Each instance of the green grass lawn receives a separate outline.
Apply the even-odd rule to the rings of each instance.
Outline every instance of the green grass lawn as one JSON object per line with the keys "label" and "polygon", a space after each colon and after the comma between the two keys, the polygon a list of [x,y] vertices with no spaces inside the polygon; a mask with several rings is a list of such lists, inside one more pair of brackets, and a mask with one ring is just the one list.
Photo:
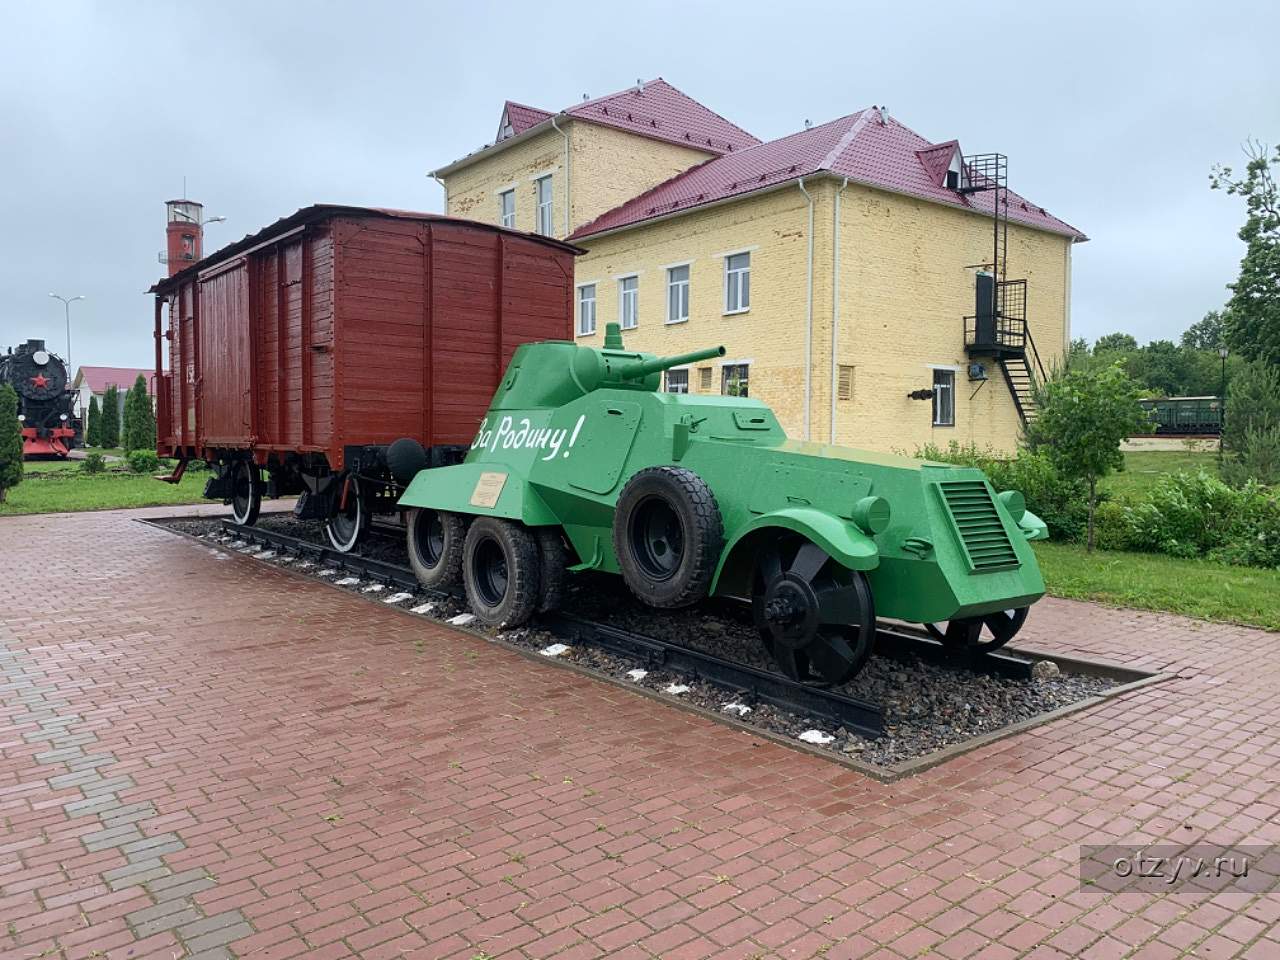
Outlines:
{"label": "green grass lawn", "polygon": [[1185,560],[1158,554],[1095,551],[1093,555],[1087,554],[1083,545],[1040,542],[1033,544],[1050,594],[1057,596],[1154,611],[1165,611],[1201,619],[1257,626],[1280,631],[1280,571],[1223,565],[1203,560]]}
{"label": "green grass lawn", "polygon": [[209,473],[204,471],[188,473],[178,485],[164,483],[147,474],[108,472],[92,475],[81,472],[75,462],[28,462],[23,482],[9,491],[5,502],[0,504],[0,516],[56,512],[70,512],[203,502],[202,492]]}
{"label": "green grass lawn", "polygon": [[1124,454],[1126,467],[1124,471],[1111,474],[1099,483],[1099,489],[1118,498],[1139,497],[1155,485],[1161,475],[1178,471],[1195,472],[1203,470],[1214,476],[1218,475],[1218,465],[1216,453],[1184,451],[1131,451]]}

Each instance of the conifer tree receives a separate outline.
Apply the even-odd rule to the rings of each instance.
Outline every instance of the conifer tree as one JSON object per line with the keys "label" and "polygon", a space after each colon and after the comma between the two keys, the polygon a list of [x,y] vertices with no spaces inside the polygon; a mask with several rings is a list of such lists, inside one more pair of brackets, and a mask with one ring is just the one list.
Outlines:
{"label": "conifer tree", "polygon": [[0,502],[4,502],[8,490],[21,482],[23,475],[23,444],[20,424],[18,420],[18,397],[13,388],[7,383],[0,387]]}
{"label": "conifer tree", "polygon": [[103,448],[113,448],[119,445],[120,439],[119,391],[114,384],[107,387],[104,393],[100,432],[100,443]]}
{"label": "conifer tree", "polygon": [[85,440],[87,445],[91,447],[101,447],[101,410],[96,395],[92,395],[87,415],[87,422],[85,428]]}

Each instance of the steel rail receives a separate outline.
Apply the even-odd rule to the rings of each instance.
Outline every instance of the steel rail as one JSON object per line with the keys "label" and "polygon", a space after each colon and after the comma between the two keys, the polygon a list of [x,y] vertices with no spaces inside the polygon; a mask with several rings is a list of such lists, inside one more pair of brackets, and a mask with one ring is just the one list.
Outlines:
{"label": "steel rail", "polygon": [[[796,682],[782,675],[628,630],[558,611],[538,616],[537,624],[559,638],[587,644],[642,663],[649,668],[664,668],[727,689],[753,701],[766,703],[783,710],[813,716],[872,737],[884,736],[885,724],[882,708],[823,686]],[[258,527],[245,526],[221,519],[222,530],[246,542],[278,547],[374,580],[428,596],[458,599],[458,595],[422,587],[409,567],[352,553],[342,553],[326,545]],[[875,652],[906,663],[916,658],[951,668],[965,668],[1015,679],[1029,679],[1032,662],[998,652],[969,657],[952,651],[923,632],[917,634],[908,627],[878,625]]]}

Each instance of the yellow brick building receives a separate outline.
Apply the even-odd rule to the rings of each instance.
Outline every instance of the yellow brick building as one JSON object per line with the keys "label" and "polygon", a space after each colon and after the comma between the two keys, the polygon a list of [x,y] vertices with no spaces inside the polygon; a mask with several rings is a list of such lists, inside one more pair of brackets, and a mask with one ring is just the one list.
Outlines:
{"label": "yellow brick building", "polygon": [[931,143],[876,107],[765,144],[757,139],[660,80],[554,113],[507,103],[495,143],[434,172],[445,188],[448,213],[569,239],[587,251],[577,260],[575,328],[579,342],[598,345],[608,322],[621,322],[627,346],[668,355],[722,342],[725,359],[670,373],[667,388],[697,392],[745,392],[770,404],[791,436],[879,450],[912,451],[927,443],[962,442],[1013,450],[1023,415],[1035,415],[1025,381],[1058,361],[1069,344],[1071,247],[1086,238],[1078,231],[1005,187],[1003,157],[963,155],[957,142]]}

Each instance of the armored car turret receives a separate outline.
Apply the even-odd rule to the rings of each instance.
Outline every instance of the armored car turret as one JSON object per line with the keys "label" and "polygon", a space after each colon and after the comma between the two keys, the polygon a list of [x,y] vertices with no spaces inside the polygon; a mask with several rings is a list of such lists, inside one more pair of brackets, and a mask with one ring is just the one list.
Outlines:
{"label": "armored car turret", "polygon": [[655,608],[683,607],[714,595],[749,600],[762,641],[783,671],[793,678],[841,682],[860,670],[872,650],[877,616],[925,624],[946,643],[980,650],[1002,646],[1016,633],[1045,588],[1029,541],[1047,536],[1045,527],[1014,490],[997,493],[980,470],[789,439],[768,406],[747,398],[659,392],[661,370],[722,355],[721,346],[667,359],[625,350],[617,326],[610,324],[603,350],[562,342],[529,343],[517,348],[463,463],[419,472],[398,502],[408,513],[408,551],[415,571],[425,586],[444,587],[462,581],[473,612],[485,624],[511,628],[558,603],[566,568],[619,574],[636,597]]}

